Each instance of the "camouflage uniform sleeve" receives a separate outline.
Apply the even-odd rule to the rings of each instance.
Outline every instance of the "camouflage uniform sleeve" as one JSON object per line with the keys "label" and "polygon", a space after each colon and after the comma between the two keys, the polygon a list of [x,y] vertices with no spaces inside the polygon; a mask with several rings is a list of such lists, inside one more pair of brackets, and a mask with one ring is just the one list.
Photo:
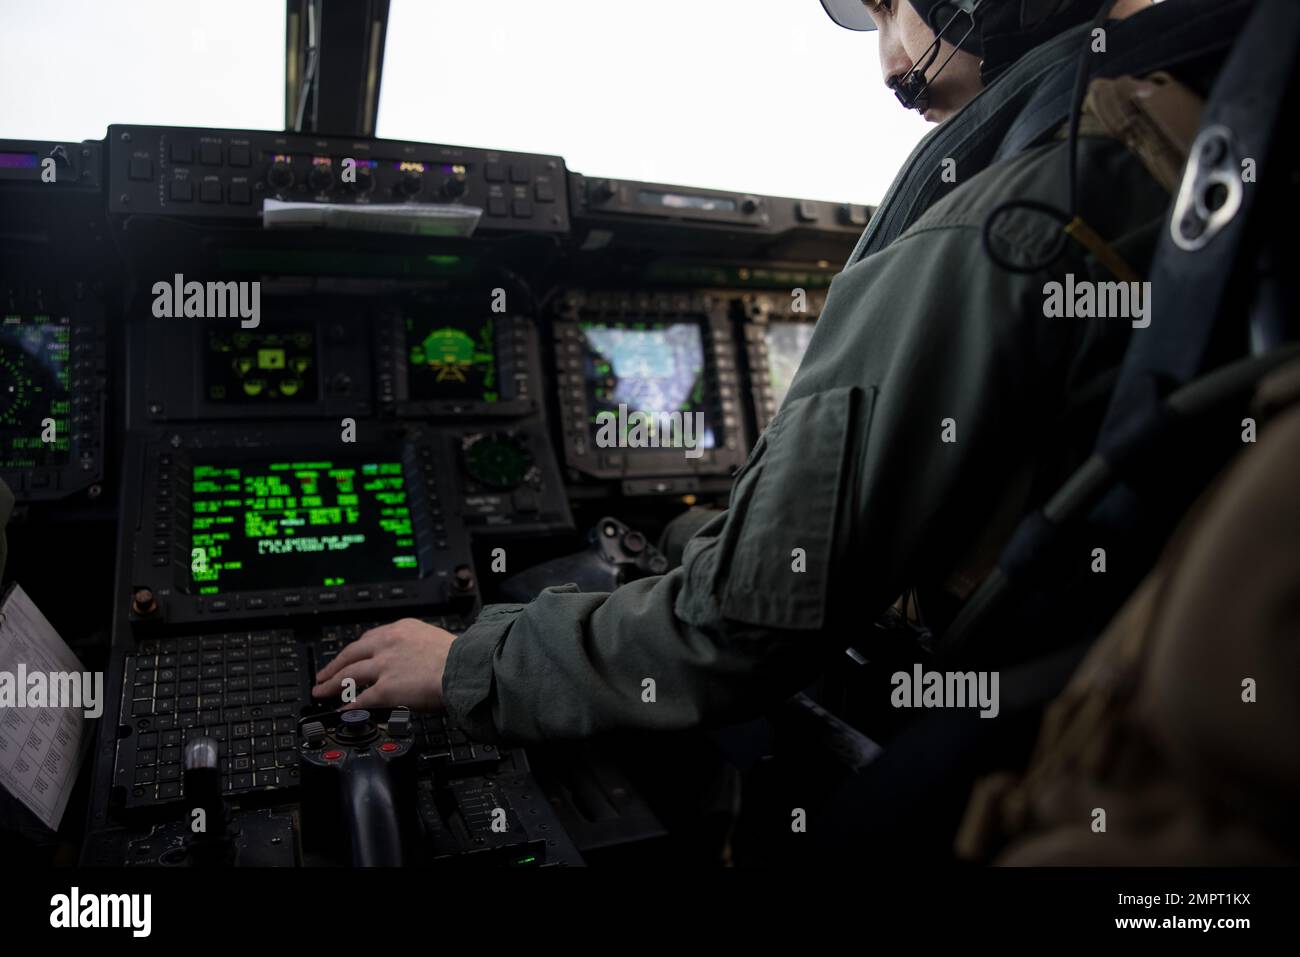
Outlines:
{"label": "camouflage uniform sleeve", "polygon": [[817,672],[814,635],[825,624],[833,555],[847,546],[847,511],[840,506],[850,482],[850,470],[843,469],[853,411],[864,397],[848,388],[815,395],[787,409],[762,438],[733,486],[730,509],[714,517],[687,543],[682,566],[666,575],[637,581],[610,593],[579,593],[574,585],[549,588],[529,605],[493,605],[452,645],[444,681],[445,702],[452,719],[476,737],[533,740],[587,736],[616,728],[679,729],[746,713],[747,708],[791,694]]}
{"label": "camouflage uniform sleeve", "polygon": [[[1010,196],[1056,196],[1064,151],[1054,147],[1002,164],[949,195],[890,247],[848,268],[835,279],[805,359],[780,410],[736,478],[727,510],[709,522],[686,546],[682,568],[601,595],[554,587],[526,606],[493,606],[452,646],[443,685],[450,717],[475,736],[531,740],[585,736],[618,728],[675,729],[751,715],[805,685],[919,575],[951,567],[989,513],[1011,470],[1034,455],[1036,431],[1058,414],[1070,380],[1089,364],[1088,356],[1125,341],[1129,323],[1083,323],[1043,318],[1043,273],[1016,275],[992,267],[979,246],[979,228],[988,209]],[[1127,212],[1160,221],[1166,197],[1140,202],[1153,185],[1145,172],[1112,151],[1083,159],[1111,172],[1106,186],[1120,196],[1134,192]],[[1012,254],[1035,255],[1055,240],[1057,226],[1032,214],[1010,214],[997,229]],[[1089,266],[1071,252],[1057,266],[1087,274]],[[1086,152],[1111,148],[1091,142]]]}

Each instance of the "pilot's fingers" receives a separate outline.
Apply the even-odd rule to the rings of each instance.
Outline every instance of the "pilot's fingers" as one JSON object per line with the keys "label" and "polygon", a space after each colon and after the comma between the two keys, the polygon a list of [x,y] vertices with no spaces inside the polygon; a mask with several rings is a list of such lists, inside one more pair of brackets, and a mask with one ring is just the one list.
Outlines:
{"label": "pilot's fingers", "polygon": [[343,668],[360,660],[372,657],[383,641],[384,637],[383,629],[373,629],[365,634],[358,640],[344,647],[337,657],[317,673],[317,681],[322,682],[327,680]]}
{"label": "pilot's fingers", "polygon": [[345,711],[360,708],[394,707],[400,703],[396,700],[396,696],[383,680],[368,688],[353,702],[344,704],[341,710]]}
{"label": "pilot's fingers", "polygon": [[374,684],[378,679],[382,669],[376,658],[366,658],[347,664],[339,669],[330,677],[317,682],[312,691],[313,697],[330,697],[340,695],[346,681],[354,682],[351,687],[354,692],[359,688]]}

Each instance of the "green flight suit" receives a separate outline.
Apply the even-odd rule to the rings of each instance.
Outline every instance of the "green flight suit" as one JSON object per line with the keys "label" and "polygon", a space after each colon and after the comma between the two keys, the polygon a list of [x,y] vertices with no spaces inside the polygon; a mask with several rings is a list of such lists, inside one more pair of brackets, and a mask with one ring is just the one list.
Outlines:
{"label": "green flight suit", "polygon": [[[975,551],[994,556],[1019,514],[1040,501],[1092,445],[1093,428],[1071,424],[1072,402],[1116,365],[1133,327],[1127,319],[1044,318],[1044,284],[1072,272],[1078,280],[1114,279],[1074,242],[1049,271],[1018,275],[999,268],[983,252],[980,230],[989,212],[1006,200],[1028,198],[1063,206],[1067,145],[1059,138],[995,164],[957,184],[887,246],[849,265],[834,281],[805,358],[783,405],[736,477],[727,511],[714,518],[687,544],[681,567],[606,594],[578,593],[573,585],[549,589],[528,605],[492,605],[451,647],[443,684],[449,716],[471,736],[525,741],[581,737],[618,729],[681,729],[750,717],[805,686],[909,586],[948,579]],[[1079,141],[1080,214],[1141,272],[1148,262],[1170,198],[1135,157],[1115,140],[1092,134]],[[1039,261],[1059,236],[1059,224],[1040,214],[1018,211],[999,219],[995,240],[1012,259]]]}

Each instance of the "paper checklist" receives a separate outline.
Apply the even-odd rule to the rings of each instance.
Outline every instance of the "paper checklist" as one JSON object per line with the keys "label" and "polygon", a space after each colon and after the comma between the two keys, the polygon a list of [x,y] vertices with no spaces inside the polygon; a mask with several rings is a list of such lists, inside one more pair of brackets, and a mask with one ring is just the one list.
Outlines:
{"label": "paper checklist", "polygon": [[23,590],[16,584],[9,589],[0,605],[0,783],[53,831],[58,828],[91,736],[91,726],[85,715],[85,700],[68,701],[70,697],[81,699],[84,673],[78,659]]}

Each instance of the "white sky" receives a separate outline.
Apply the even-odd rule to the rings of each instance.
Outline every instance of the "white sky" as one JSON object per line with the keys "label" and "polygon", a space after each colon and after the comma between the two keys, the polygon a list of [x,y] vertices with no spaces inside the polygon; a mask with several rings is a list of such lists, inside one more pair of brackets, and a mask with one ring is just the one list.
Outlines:
{"label": "white sky", "polygon": [[[927,128],[916,114],[903,112],[881,82],[874,36],[835,28],[816,0],[446,0],[393,0],[378,125],[382,137],[560,154],[573,169],[586,174],[840,201],[877,203],[906,155]],[[0,0],[0,137],[73,140],[102,137],[109,122],[275,129],[283,125],[283,3],[279,0]]]}
{"label": "white sky", "polygon": [[[271,129],[284,127],[284,3],[269,0],[0,0],[0,137],[77,140],[103,137],[108,123],[126,123]],[[264,28],[254,33],[245,24],[259,24]]]}

